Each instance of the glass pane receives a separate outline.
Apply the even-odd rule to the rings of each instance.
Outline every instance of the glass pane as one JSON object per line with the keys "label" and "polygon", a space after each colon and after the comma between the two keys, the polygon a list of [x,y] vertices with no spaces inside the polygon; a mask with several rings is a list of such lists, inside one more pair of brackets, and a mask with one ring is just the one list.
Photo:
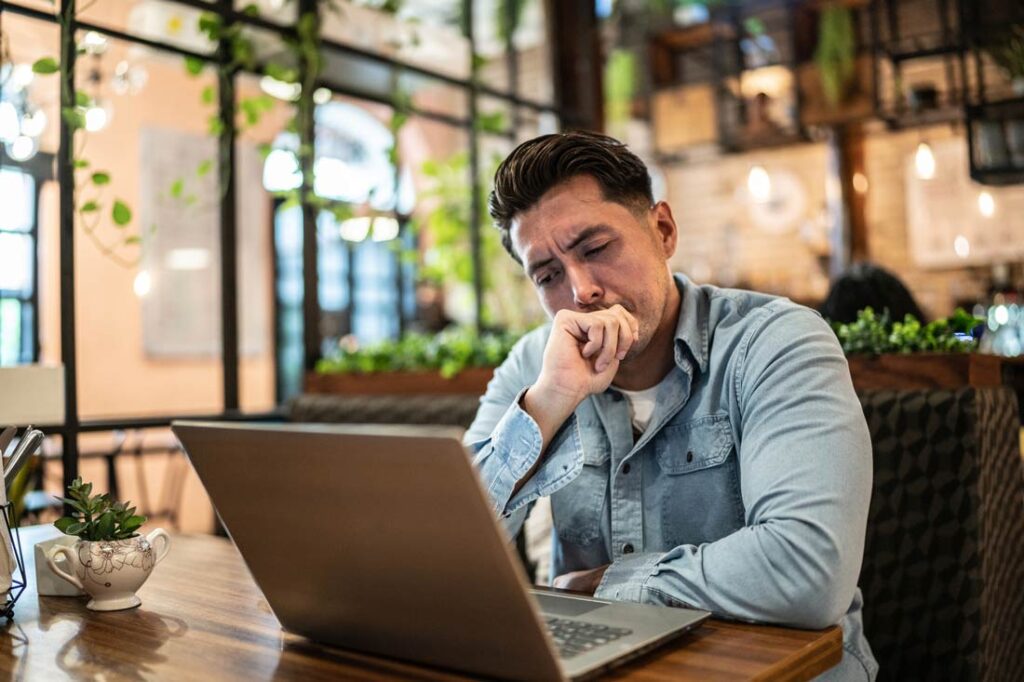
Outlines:
{"label": "glass pane", "polygon": [[[274,358],[273,290],[269,285],[273,278],[273,221],[272,210],[274,199],[265,182],[270,160],[262,154],[282,138],[282,133],[295,115],[295,108],[284,93],[277,90],[266,79],[243,73],[237,80],[237,107],[240,112],[236,162],[238,287],[237,292],[240,322],[241,361],[239,371],[240,390],[239,397],[242,409],[249,412],[268,411],[276,404]],[[267,42],[264,48],[274,53],[278,48]]]}
{"label": "glass pane", "polygon": [[[87,68],[79,74],[81,91],[106,107],[105,125],[77,133],[75,140],[90,168],[78,175],[77,199],[81,202],[95,202],[99,210],[76,216],[76,310],[79,333],[77,339],[81,415],[86,419],[219,412],[223,405],[221,349],[218,155],[216,139],[209,132],[217,94],[215,69],[208,67],[193,76],[181,57],[110,39],[104,52],[95,61],[102,77],[95,81]],[[148,74],[145,79],[121,88],[115,74],[123,62]],[[106,182],[96,183],[90,173],[103,170]]]}
{"label": "glass pane", "polygon": [[21,302],[16,299],[0,299],[0,365],[5,366],[20,364],[21,358],[22,325]]}
{"label": "glass pane", "polygon": [[277,364],[278,396],[282,401],[301,392],[304,366],[303,313],[303,277],[302,256],[303,240],[301,207],[277,209],[275,216],[274,247],[277,264],[277,280],[275,284],[278,312],[277,345],[278,349]]}
{"label": "glass pane", "polygon": [[33,241],[29,235],[25,235],[13,233],[0,233],[0,290],[6,294],[27,297],[31,295],[32,287],[34,258]]}
{"label": "glass pane", "polygon": [[0,230],[23,231],[31,231],[34,222],[35,182],[30,175],[11,168],[5,168],[0,171],[0,204],[3,208],[0,212]]}
{"label": "glass pane", "polygon": [[[199,28],[199,19],[204,10],[168,0],[103,0],[99,2],[78,2],[82,8],[78,14],[79,20],[199,53],[212,53],[216,47]],[[133,51],[138,58],[155,53],[150,47],[134,46]],[[98,41],[104,39],[89,37]]]}

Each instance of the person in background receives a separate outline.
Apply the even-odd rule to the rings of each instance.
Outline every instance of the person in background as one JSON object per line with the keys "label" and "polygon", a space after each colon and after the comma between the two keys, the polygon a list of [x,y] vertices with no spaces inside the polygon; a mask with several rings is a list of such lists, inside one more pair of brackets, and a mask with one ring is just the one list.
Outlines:
{"label": "person in background", "polygon": [[859,263],[853,265],[834,282],[820,309],[821,315],[832,322],[850,323],[855,321],[859,312],[869,306],[879,315],[888,310],[890,321],[902,321],[908,313],[925,325],[927,321],[911,293],[898,277],[879,266],[869,263]]}
{"label": "person in background", "polygon": [[517,147],[497,169],[489,207],[507,251],[525,269],[551,322],[523,336],[494,375],[465,439],[496,512],[515,537],[532,506],[543,496],[552,503],[552,584],[608,599],[707,609],[721,617],[815,629],[840,624],[845,649],[841,663],[823,676],[830,680],[873,680],[878,668],[863,633],[858,578],[862,560],[872,472],[871,446],[864,417],[836,336],[818,313],[779,297],[697,284],[671,271],[668,262],[677,248],[678,230],[669,204],[653,200],[649,173],[641,160],[621,143],[601,134],[575,132],[537,137]]}

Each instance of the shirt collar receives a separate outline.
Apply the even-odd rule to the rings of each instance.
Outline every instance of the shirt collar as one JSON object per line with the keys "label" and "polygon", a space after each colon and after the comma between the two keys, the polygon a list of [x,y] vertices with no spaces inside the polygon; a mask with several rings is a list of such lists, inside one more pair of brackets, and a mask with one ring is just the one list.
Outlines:
{"label": "shirt collar", "polygon": [[709,350],[708,327],[708,300],[703,291],[680,273],[676,273],[673,278],[680,293],[680,310],[675,335],[674,359],[677,365],[683,368],[685,360],[684,352],[689,351],[702,373],[707,369]]}

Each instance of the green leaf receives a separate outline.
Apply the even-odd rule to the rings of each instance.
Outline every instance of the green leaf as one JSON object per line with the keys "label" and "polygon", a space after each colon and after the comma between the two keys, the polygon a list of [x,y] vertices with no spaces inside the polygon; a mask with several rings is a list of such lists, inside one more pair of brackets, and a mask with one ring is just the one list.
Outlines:
{"label": "green leaf", "polygon": [[73,162],[73,167],[76,169],[83,169],[89,167],[89,161],[85,159],[75,159]]}
{"label": "green leaf", "polygon": [[240,12],[246,16],[253,17],[259,17],[259,13],[260,14],[258,5],[251,3],[244,7]]}
{"label": "green leaf", "polygon": [[32,66],[33,73],[44,75],[53,74],[59,72],[60,68],[59,62],[52,57],[44,57],[34,62]]}
{"label": "green leaf", "polygon": [[201,99],[202,103],[209,105],[215,101],[216,95],[216,89],[211,85],[204,87],[201,93]]}
{"label": "green leaf", "polygon": [[72,524],[68,525],[64,531],[68,535],[81,535],[86,529],[88,527],[86,523],[82,522],[77,522]]}
{"label": "green leaf", "polygon": [[184,184],[184,180],[179,178],[172,182],[170,189],[170,193],[172,197],[176,198],[180,198],[183,192]]}
{"label": "green leaf", "polygon": [[122,227],[126,225],[131,221],[132,213],[128,205],[120,200],[116,200],[112,209],[112,218],[117,226]]}
{"label": "green leaf", "polygon": [[105,540],[112,539],[114,533],[115,519],[114,512],[109,510],[101,514],[96,523],[96,527],[95,531],[97,536],[96,539],[101,540]]}
{"label": "green leaf", "polygon": [[296,83],[299,79],[298,70],[273,62],[266,64],[265,71],[267,75],[276,80],[288,83]]}
{"label": "green leaf", "polygon": [[187,73],[192,76],[198,76],[203,70],[205,64],[203,60],[197,57],[187,56],[185,59],[185,68]]}
{"label": "green leaf", "polygon": [[110,177],[109,173],[102,171],[97,171],[92,174],[91,179],[94,184],[98,186],[102,186],[106,185],[110,183]]}
{"label": "green leaf", "polygon": [[224,123],[218,116],[211,116],[208,120],[208,131],[211,136],[220,136],[224,129]]}
{"label": "green leaf", "polygon": [[63,118],[73,133],[73,131],[85,128],[85,117],[83,112],[74,107],[63,107],[61,111],[62,118]]}
{"label": "green leaf", "polygon": [[100,205],[94,200],[90,200],[83,204],[79,211],[82,213],[89,213],[98,211],[100,209]]}
{"label": "green leaf", "polygon": [[133,245],[140,244],[142,240],[139,235],[129,235],[122,241],[126,245]]}
{"label": "green leaf", "polygon": [[76,98],[76,102],[77,106],[82,107],[89,107],[92,103],[92,98],[87,94],[81,91],[77,91],[75,94]]}
{"label": "green leaf", "polygon": [[67,529],[78,522],[75,518],[71,517],[63,517],[54,522],[54,526],[63,533],[67,533]]}
{"label": "green leaf", "polygon": [[222,22],[218,15],[208,12],[203,12],[198,19],[198,27],[199,31],[206,34],[209,40],[214,41],[218,40],[221,36]]}
{"label": "green leaf", "polygon": [[196,170],[196,175],[199,177],[203,177],[209,173],[213,166],[213,162],[210,160],[205,160],[199,164]]}

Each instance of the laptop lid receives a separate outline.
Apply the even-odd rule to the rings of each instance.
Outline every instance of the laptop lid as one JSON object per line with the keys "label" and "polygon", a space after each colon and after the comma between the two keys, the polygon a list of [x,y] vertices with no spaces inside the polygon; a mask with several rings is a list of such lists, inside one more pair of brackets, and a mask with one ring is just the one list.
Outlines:
{"label": "laptop lid", "polygon": [[172,424],[226,528],[279,621],[292,632],[335,646],[489,676],[519,679],[558,679],[562,674],[536,608],[526,592],[527,581],[460,442],[461,430],[447,427],[203,423],[179,421]]}

